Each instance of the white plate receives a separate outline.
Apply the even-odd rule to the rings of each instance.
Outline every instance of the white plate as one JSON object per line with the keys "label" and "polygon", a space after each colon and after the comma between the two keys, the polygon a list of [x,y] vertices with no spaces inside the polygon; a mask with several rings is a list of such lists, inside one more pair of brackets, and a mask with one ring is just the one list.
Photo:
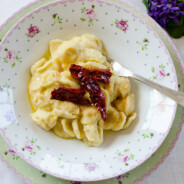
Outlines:
{"label": "white plate", "polygon": [[[84,33],[92,33],[102,40],[110,56],[118,61],[124,66],[130,69],[134,72],[171,88],[177,90],[177,80],[174,65],[166,48],[156,33],[142,20],[127,10],[110,3],[101,1],[58,1],[41,7],[35,10],[20,20],[6,36],[1,43],[0,60],[0,112],[0,129],[2,134],[9,145],[25,160],[37,168],[51,175],[66,179],[78,181],[92,181],[110,178],[127,172],[139,165],[152,155],[164,140],[174,120],[177,104],[165,96],[155,90],[136,82],[132,81],[132,91],[136,97],[136,111],[138,115],[137,120],[126,130],[107,134],[104,138],[104,143],[99,147],[87,147],[83,142],[72,139],[68,140],[62,139],[49,132],[44,131],[33,122],[30,117],[31,109],[28,99],[27,92],[27,86],[30,75],[30,69],[31,65],[41,58],[48,48],[48,42],[53,39],[58,38],[66,40],[73,36],[80,35]],[[92,8],[91,15],[87,14]],[[81,11],[85,6],[85,12]],[[34,28],[33,32],[30,31]]]}

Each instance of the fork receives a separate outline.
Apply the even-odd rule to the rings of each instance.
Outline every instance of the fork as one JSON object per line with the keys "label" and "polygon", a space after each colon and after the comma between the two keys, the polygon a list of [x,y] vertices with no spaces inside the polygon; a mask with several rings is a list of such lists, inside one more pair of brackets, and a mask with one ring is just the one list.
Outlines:
{"label": "fork", "polygon": [[118,62],[108,57],[106,57],[108,62],[110,63],[113,70],[117,75],[134,79],[147,85],[161,92],[172,99],[182,106],[184,106],[184,93],[173,90],[169,88],[163,86],[145,78],[141,76],[134,73],[120,65]]}

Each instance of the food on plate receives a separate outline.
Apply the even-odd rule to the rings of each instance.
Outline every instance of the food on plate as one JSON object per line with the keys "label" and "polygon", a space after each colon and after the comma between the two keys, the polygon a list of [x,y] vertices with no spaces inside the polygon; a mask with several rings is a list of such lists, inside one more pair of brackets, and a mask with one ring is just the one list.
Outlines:
{"label": "food on plate", "polygon": [[93,35],[89,34],[84,34],[84,35],[74,37],[67,41],[57,39],[49,42],[49,57],[43,57],[31,67],[31,76],[28,87],[28,91],[33,111],[31,114],[32,119],[42,128],[48,131],[51,130],[60,137],[65,138],[74,138],[83,140],[88,146],[99,146],[103,141],[103,130],[111,130],[116,131],[127,128],[136,117],[134,110],[135,103],[134,96],[135,95],[130,93],[130,80],[124,77],[119,77],[114,74],[109,63],[107,61],[101,41]]}

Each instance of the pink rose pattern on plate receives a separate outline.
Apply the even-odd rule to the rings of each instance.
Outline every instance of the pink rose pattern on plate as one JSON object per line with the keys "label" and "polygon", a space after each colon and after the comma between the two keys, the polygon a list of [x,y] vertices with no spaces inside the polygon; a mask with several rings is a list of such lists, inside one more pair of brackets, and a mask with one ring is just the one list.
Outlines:
{"label": "pink rose pattern on plate", "polygon": [[4,116],[6,120],[7,121],[13,123],[17,122],[16,121],[15,117],[14,116],[13,110],[11,109],[12,110],[8,110]]}
{"label": "pink rose pattern on plate", "polygon": [[90,172],[95,171],[97,167],[98,169],[99,166],[95,163],[84,163],[84,166],[85,170],[89,171]]}
{"label": "pink rose pattern on plate", "polygon": [[63,168],[64,168],[64,165],[65,163],[62,159],[58,158],[56,162],[57,162],[58,166],[58,167]]}
{"label": "pink rose pattern on plate", "polygon": [[36,155],[37,151],[42,149],[39,147],[41,146],[36,145],[36,141],[37,140],[33,139],[30,141],[31,140],[26,141],[25,145],[26,146],[22,148],[22,151],[26,151],[30,152],[31,155]]}
{"label": "pink rose pattern on plate", "polygon": [[41,171],[40,171],[42,178],[46,179],[47,175],[47,174]]}
{"label": "pink rose pattern on plate", "polygon": [[150,139],[154,137],[154,133],[152,132],[148,132],[150,133],[143,133],[142,136],[145,140],[147,138]]}
{"label": "pink rose pattern on plate", "polygon": [[28,29],[28,33],[24,34],[29,38],[32,38],[40,32],[39,28],[37,26],[33,26],[32,23]]}
{"label": "pink rose pattern on plate", "polygon": [[11,63],[11,67],[14,67],[15,66],[17,61],[21,61],[22,58],[19,57],[17,52],[14,50],[8,50],[8,48],[5,48],[4,50],[6,53],[6,55],[3,59],[5,63]]}
{"label": "pink rose pattern on plate", "polygon": [[128,166],[131,159],[132,160],[133,160],[135,156],[132,154],[128,152],[131,150],[128,149],[126,149],[122,152],[116,152],[118,160],[121,162],[122,162],[126,165],[124,166]]}
{"label": "pink rose pattern on plate", "polygon": [[4,154],[6,157],[8,154],[14,159],[12,160],[17,160],[21,157],[17,156],[17,155],[15,151],[11,149],[8,149],[8,151],[5,151]]}
{"label": "pink rose pattern on plate", "polygon": [[54,18],[54,23],[52,24],[56,24],[58,22],[60,25],[62,22],[62,18],[56,13],[55,12],[52,16],[53,20]]}
{"label": "pink rose pattern on plate", "polygon": [[71,181],[71,184],[82,184],[82,182],[76,181]]}
{"label": "pink rose pattern on plate", "polygon": [[122,179],[127,178],[129,177],[130,173],[127,173],[120,175],[114,178],[117,180],[118,180],[118,182],[119,184],[123,184],[122,181]]}
{"label": "pink rose pattern on plate", "polygon": [[157,67],[152,67],[151,70],[154,75],[153,75],[152,79],[154,80],[163,81],[161,80],[165,79],[165,77],[169,77],[170,75],[171,74],[166,72],[165,67],[164,65],[160,65]]}
{"label": "pink rose pattern on plate", "polygon": [[121,30],[125,32],[128,30],[128,23],[127,25],[128,20],[126,20],[126,21],[122,19],[120,20],[116,19],[115,22],[116,27]]}
{"label": "pink rose pattern on plate", "polygon": [[93,6],[92,4],[91,8],[85,8],[85,7],[81,9],[81,13],[83,14],[83,17],[79,19],[83,22],[87,21],[90,25],[93,25],[93,21],[97,20],[97,16],[94,10],[95,8],[94,4]]}
{"label": "pink rose pattern on plate", "polygon": [[158,108],[160,113],[164,113],[166,109],[166,105],[162,102],[161,102],[157,105],[157,109]]}
{"label": "pink rose pattern on plate", "polygon": [[0,86],[0,92],[2,92],[6,89],[9,89],[10,88],[10,84],[9,86],[6,82],[4,85]]}
{"label": "pink rose pattern on plate", "polygon": [[142,46],[142,51],[147,50],[148,49],[149,41],[147,38],[144,38],[142,42],[137,42],[138,44]]}

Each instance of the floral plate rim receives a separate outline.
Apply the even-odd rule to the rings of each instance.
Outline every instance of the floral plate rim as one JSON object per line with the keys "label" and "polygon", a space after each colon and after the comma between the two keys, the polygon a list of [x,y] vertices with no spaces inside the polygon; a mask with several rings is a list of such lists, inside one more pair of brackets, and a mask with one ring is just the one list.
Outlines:
{"label": "floral plate rim", "polygon": [[[7,22],[14,17],[15,15],[16,17],[16,13],[17,15],[20,11],[21,13],[20,9],[19,11],[13,14],[5,23],[1,25],[0,30],[1,31],[3,26],[4,26],[9,23]],[[38,0],[34,2],[29,4],[30,5],[27,5],[21,9],[22,11],[22,9],[30,7],[32,5],[38,3],[36,2],[40,2]],[[175,48],[176,55],[178,55],[177,51],[178,52]],[[171,44],[173,44],[172,42],[171,40]],[[127,1],[126,4],[128,4]],[[139,11],[140,10],[136,11],[139,12]],[[143,12],[142,15],[144,15]],[[174,45],[172,46],[175,47]],[[180,57],[179,59],[181,60]],[[129,6],[131,6],[130,4]],[[122,2],[121,1],[121,3],[122,3]],[[132,5],[132,7],[133,7],[133,6]],[[135,7],[134,6],[134,8],[135,8]],[[166,36],[167,36],[167,35],[166,34]],[[179,57],[180,56],[178,56],[178,57]],[[178,136],[179,138],[179,135]],[[176,139],[176,141],[177,141],[177,140]],[[168,152],[168,154],[169,154],[169,153]]]}

